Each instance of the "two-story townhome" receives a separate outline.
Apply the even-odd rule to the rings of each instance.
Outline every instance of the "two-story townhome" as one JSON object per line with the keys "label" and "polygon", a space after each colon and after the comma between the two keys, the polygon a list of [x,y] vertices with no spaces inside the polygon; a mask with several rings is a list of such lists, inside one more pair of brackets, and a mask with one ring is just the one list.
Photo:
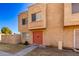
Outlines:
{"label": "two-story townhome", "polygon": [[27,38],[26,37],[28,32],[27,28],[28,30],[28,18],[27,11],[26,11],[24,12],[23,12],[18,15],[18,20],[19,18],[18,23],[19,21],[18,25],[18,29],[21,33],[21,40],[23,44],[25,42]]}
{"label": "two-story townhome", "polygon": [[20,13],[18,17],[19,18],[18,21],[19,19],[18,25],[19,23],[18,28],[19,26],[19,32],[21,32],[22,38],[22,42],[28,41],[31,44],[44,45],[48,46],[51,45],[56,47],[58,46],[58,42],[61,41],[63,46],[63,47],[70,48],[79,48],[79,4],[77,3],[55,3],[45,4],[39,3],[41,4],[34,4],[28,7],[28,11],[26,12]]}

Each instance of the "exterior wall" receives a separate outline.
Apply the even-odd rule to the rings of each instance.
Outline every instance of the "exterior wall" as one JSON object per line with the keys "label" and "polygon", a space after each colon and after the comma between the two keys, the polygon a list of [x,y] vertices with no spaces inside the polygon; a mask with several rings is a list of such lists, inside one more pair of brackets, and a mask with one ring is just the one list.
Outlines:
{"label": "exterior wall", "polygon": [[[53,45],[53,46],[58,46],[58,41],[60,41],[63,40],[63,26],[64,26],[64,23],[63,22],[65,21],[63,19],[64,19],[64,13],[63,13],[64,12],[64,4],[58,4],[58,3],[57,4],[46,4],[46,12],[45,15],[46,15],[46,19],[45,20],[46,20],[46,29],[39,29],[39,28],[35,28],[35,27],[33,27],[34,29],[38,29],[38,31],[42,30],[43,31],[43,45]],[[30,40],[32,44],[34,42],[32,41],[33,40],[33,34],[32,33],[33,31],[36,31],[36,30],[32,30],[30,35],[31,35],[31,38],[32,40]],[[37,8],[40,10],[40,7]],[[33,8],[35,8],[34,6]],[[54,21],[53,23],[52,21]],[[53,35],[52,33],[54,33]],[[38,24],[37,22],[36,23]],[[37,25],[36,26],[38,27]],[[32,6],[31,7],[32,8]],[[39,11],[37,10],[37,11]],[[29,18],[31,18],[29,17]],[[29,24],[31,24],[29,23]],[[38,4],[39,5],[39,4]],[[33,10],[33,9],[32,10]],[[29,11],[30,12],[30,11]],[[32,11],[33,12],[33,11]],[[63,16],[63,17],[62,16]],[[41,23],[40,23],[41,24]]]}
{"label": "exterior wall", "polygon": [[[28,29],[39,29],[46,28],[46,4],[40,4],[42,3],[38,4],[35,4],[29,7],[28,10],[28,20],[29,18],[28,25]],[[32,17],[30,16],[34,13],[38,13],[36,12],[41,12],[41,15],[42,17],[40,21],[32,22]]]}
{"label": "exterior wall", "polygon": [[68,26],[75,25],[79,25],[79,13],[73,13],[72,15],[72,4],[70,3],[65,3],[64,6],[64,26]]}
{"label": "exterior wall", "polygon": [[[30,34],[30,39],[26,40],[31,44],[33,44],[33,36],[32,32],[35,31],[41,31],[39,30],[43,31],[43,45],[50,45],[58,47],[56,46],[58,46],[58,42],[61,41],[63,42],[63,47],[72,48],[73,48],[73,44],[74,40],[73,42],[74,38],[74,34],[73,34],[75,29],[79,29],[79,26],[77,26],[79,23],[78,24],[79,19],[78,21],[79,15],[78,13],[76,13],[72,14],[72,9],[71,11],[72,8],[70,3],[64,3],[66,4],[60,3],[54,3],[50,4],[35,4],[29,7],[28,14],[29,23],[28,24],[28,29],[31,31],[27,32]],[[40,11],[42,12],[42,16],[43,18],[42,19],[44,20],[33,22],[31,22],[31,14],[36,12]],[[25,30],[27,29],[22,28]],[[22,29],[21,33],[23,31]],[[43,29],[44,28],[46,29]]]}
{"label": "exterior wall", "polygon": [[24,25],[22,25],[22,19],[25,18],[26,18],[27,21],[28,14],[27,16],[27,12],[24,12],[22,13],[18,16],[18,31],[21,32],[28,32],[28,24]]}
{"label": "exterior wall", "polygon": [[72,26],[68,27],[64,27],[64,35],[63,46],[69,48],[73,48],[73,45],[74,41],[73,43],[74,39],[74,27]]}
{"label": "exterior wall", "polygon": [[30,40],[30,35],[29,31],[27,32],[21,32],[21,42],[24,43],[29,40]]}
{"label": "exterior wall", "polygon": [[75,30],[79,29],[79,26],[71,26],[67,27],[64,27],[64,37],[63,46],[69,48],[74,48],[74,30]]}
{"label": "exterior wall", "polygon": [[47,18],[47,28],[48,29],[44,30],[44,34],[43,43],[45,45],[49,45],[58,46],[58,41],[62,41],[63,39],[63,29],[64,23],[63,25],[64,19],[63,21],[64,17],[64,12],[63,14],[64,10],[64,4],[56,3],[52,3],[54,4],[47,4],[47,14],[46,12]]}
{"label": "exterior wall", "polygon": [[[30,42],[31,38],[27,39],[27,36],[25,35],[29,34],[30,35],[29,31],[30,32],[28,29],[28,24],[24,25],[22,25],[22,19],[25,18],[26,18],[27,21],[28,19],[28,12],[23,12],[19,14],[18,19],[18,30],[21,34],[21,43],[25,43],[25,41],[29,41],[27,42],[32,43]],[[26,34],[23,34],[24,33]]]}
{"label": "exterior wall", "polygon": [[27,41],[31,44],[33,44],[33,35],[32,31],[27,32],[29,33],[29,39]]}
{"label": "exterior wall", "polygon": [[15,35],[1,35],[1,41],[0,42],[2,43],[15,44],[21,43],[21,35],[17,34],[13,34]]}
{"label": "exterior wall", "polygon": [[25,43],[26,39],[26,34],[28,33],[24,32],[21,32],[21,43]]}
{"label": "exterior wall", "polygon": [[73,48],[74,46],[74,31],[75,29],[79,29],[79,26],[76,25],[79,25],[79,13],[78,12],[76,13],[72,13],[72,4],[70,3],[65,3],[64,6],[64,42],[63,43],[64,47]]}

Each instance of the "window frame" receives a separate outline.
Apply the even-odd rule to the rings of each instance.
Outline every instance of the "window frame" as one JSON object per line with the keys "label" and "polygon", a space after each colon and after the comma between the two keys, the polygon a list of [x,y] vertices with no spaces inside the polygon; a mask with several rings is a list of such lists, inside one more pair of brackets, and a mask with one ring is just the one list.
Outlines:
{"label": "window frame", "polygon": [[22,25],[26,25],[26,18],[22,18]]}
{"label": "window frame", "polygon": [[[32,18],[32,22],[40,21],[42,17],[41,11],[34,13],[31,15],[31,18]],[[34,15],[34,16],[33,16]],[[33,18],[34,17],[34,18]]]}

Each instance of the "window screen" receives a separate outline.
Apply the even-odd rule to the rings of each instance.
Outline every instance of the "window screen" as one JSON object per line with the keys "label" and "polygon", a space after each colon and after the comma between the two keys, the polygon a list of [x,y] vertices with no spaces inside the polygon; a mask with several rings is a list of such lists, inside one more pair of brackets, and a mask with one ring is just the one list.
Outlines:
{"label": "window screen", "polygon": [[32,14],[32,21],[36,21],[36,14]]}
{"label": "window screen", "polygon": [[72,13],[78,13],[79,11],[79,3],[72,3]]}
{"label": "window screen", "polygon": [[37,13],[32,14],[32,21],[37,21],[41,20],[41,12],[37,12]]}

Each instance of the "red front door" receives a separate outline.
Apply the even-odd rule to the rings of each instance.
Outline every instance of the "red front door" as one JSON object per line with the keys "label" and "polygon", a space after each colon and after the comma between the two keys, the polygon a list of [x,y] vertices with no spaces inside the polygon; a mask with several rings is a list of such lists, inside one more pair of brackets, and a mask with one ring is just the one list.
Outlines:
{"label": "red front door", "polygon": [[33,34],[33,44],[42,44],[43,36],[43,32],[41,31],[34,31]]}

